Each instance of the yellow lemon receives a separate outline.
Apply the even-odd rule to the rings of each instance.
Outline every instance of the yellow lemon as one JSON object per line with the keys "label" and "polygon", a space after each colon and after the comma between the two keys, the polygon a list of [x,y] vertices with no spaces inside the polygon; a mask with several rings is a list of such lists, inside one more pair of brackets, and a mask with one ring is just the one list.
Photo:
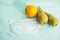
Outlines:
{"label": "yellow lemon", "polygon": [[28,5],[25,10],[26,14],[28,17],[32,17],[36,16],[37,12],[37,7],[36,7],[33,5]]}

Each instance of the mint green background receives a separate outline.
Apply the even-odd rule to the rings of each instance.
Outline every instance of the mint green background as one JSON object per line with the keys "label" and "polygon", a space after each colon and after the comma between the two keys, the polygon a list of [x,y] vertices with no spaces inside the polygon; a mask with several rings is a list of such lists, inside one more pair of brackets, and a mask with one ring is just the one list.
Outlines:
{"label": "mint green background", "polygon": [[[3,31],[3,33],[0,32],[0,40],[60,40],[60,0],[21,0],[23,1],[19,0],[0,0],[0,31]],[[27,34],[19,35],[15,35],[11,36],[5,33],[10,33],[8,20],[16,20],[26,18],[28,17],[25,15],[24,8],[25,8],[27,4],[33,4],[37,6],[38,6],[40,5],[35,4],[37,3],[41,5],[40,6],[42,9],[50,13],[51,13],[58,18],[59,22],[58,26],[56,27],[51,27],[45,30],[41,30],[43,31],[39,30],[37,33],[31,34]],[[46,5],[48,6],[44,5],[46,4],[43,5],[40,3],[46,3],[50,4],[49,3],[53,5],[51,6]],[[41,27],[45,26],[47,25],[44,25]]]}

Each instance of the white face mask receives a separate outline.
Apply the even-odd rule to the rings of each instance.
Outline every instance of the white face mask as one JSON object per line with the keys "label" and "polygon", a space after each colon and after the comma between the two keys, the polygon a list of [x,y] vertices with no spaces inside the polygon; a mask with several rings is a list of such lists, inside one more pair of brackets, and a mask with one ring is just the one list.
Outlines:
{"label": "white face mask", "polygon": [[30,18],[26,19],[18,20],[16,21],[11,23],[12,31],[17,34],[23,34],[28,33],[32,33],[37,31],[38,24],[36,20],[37,19],[28,19]]}

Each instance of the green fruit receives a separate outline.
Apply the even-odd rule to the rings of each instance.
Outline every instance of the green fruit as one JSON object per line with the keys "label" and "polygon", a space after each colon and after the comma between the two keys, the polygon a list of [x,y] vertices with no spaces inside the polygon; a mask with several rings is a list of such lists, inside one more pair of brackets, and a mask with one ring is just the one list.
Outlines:
{"label": "green fruit", "polygon": [[52,15],[46,12],[45,12],[48,17],[48,23],[53,26],[57,26],[58,24],[58,19]]}

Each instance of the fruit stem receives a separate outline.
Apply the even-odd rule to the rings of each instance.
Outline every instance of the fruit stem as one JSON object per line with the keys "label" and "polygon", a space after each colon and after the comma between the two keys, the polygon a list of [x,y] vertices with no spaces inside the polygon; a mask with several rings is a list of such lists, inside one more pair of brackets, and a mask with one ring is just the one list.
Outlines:
{"label": "fruit stem", "polygon": [[38,6],[38,10],[41,10],[40,6]]}

